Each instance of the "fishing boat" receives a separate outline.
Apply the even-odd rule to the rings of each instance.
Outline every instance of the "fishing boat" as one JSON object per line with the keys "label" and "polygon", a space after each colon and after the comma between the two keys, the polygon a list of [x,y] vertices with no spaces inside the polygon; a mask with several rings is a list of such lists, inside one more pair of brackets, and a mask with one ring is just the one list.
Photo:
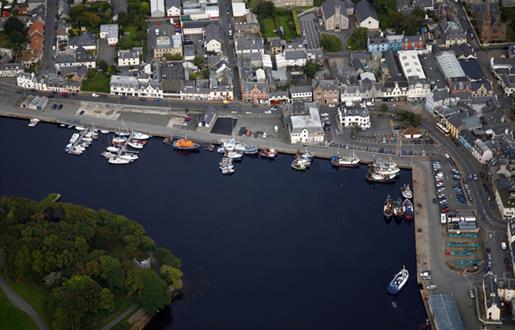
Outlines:
{"label": "fishing boat", "polygon": [[391,175],[383,174],[379,174],[371,170],[369,170],[366,176],[367,181],[373,182],[377,182],[382,183],[391,182],[395,180],[396,176],[396,175],[389,174]]}
{"label": "fishing boat", "polygon": [[403,217],[405,221],[412,221],[414,218],[414,210],[412,202],[408,199],[405,199],[403,203]]}
{"label": "fishing boat", "polygon": [[245,145],[244,152],[244,154],[250,155],[255,154],[257,154],[259,150],[257,146],[255,145]]}
{"label": "fishing boat", "polygon": [[391,159],[387,162],[382,159],[378,158],[373,163],[369,165],[369,169],[375,173],[377,174],[384,175],[388,176],[388,177],[392,176],[396,177],[400,172],[400,170],[397,164],[391,160]]}
{"label": "fishing boat", "polygon": [[303,152],[305,153],[300,154],[300,157],[309,161],[310,162],[311,162],[314,156],[314,154],[307,151]]}
{"label": "fishing boat", "polygon": [[76,142],[77,140],[80,136],[78,133],[74,133],[70,139],[69,142],[72,143]]}
{"label": "fishing boat", "polygon": [[389,284],[387,288],[387,292],[393,295],[394,295],[400,292],[407,282],[409,277],[409,273],[407,269],[406,270],[404,266],[403,267],[399,273],[397,273]]}
{"label": "fishing boat", "polygon": [[305,171],[309,166],[309,161],[305,159],[297,157],[292,161],[291,166],[294,169],[300,171]]}
{"label": "fishing boat", "polygon": [[394,212],[394,203],[390,196],[388,195],[384,203],[383,212],[384,216],[386,219],[390,219],[393,216]]}
{"label": "fishing boat", "polygon": [[114,144],[122,144],[126,143],[127,139],[124,137],[113,137],[112,142]]}
{"label": "fishing boat", "polygon": [[235,171],[233,167],[223,167],[222,169],[221,167],[222,174],[227,175],[233,174]]}
{"label": "fishing boat", "polygon": [[360,159],[356,156],[354,152],[348,157],[344,157],[338,154],[333,155],[331,159],[331,162],[332,166],[339,167],[355,167],[359,166]]}
{"label": "fishing boat", "polygon": [[185,138],[183,139],[179,139],[173,142],[173,148],[177,150],[194,151],[198,150],[200,148],[200,144],[196,143],[191,140]]}
{"label": "fishing boat", "polygon": [[128,160],[120,157],[113,157],[115,158],[111,158],[108,160],[109,164],[118,165],[127,164],[131,162],[131,161]]}
{"label": "fishing boat", "polygon": [[244,153],[237,151],[233,150],[235,151],[230,151],[226,152],[226,157],[234,160],[238,160],[242,158]]}
{"label": "fishing boat", "polygon": [[401,193],[403,197],[407,199],[411,199],[413,197],[412,190],[410,188],[409,184],[404,184],[402,188],[401,189]]}
{"label": "fishing boat", "polygon": [[276,149],[263,149],[259,151],[259,156],[266,158],[272,159],[276,157],[277,153],[275,150]]}
{"label": "fishing boat", "polygon": [[402,217],[403,213],[402,201],[399,197],[395,202],[394,207],[394,213],[395,217],[400,218]]}
{"label": "fishing boat", "polygon": [[30,127],[34,127],[38,124],[40,120],[37,118],[33,118],[31,119],[30,120],[30,121],[28,125]]}
{"label": "fishing boat", "polygon": [[225,140],[221,140],[221,147],[223,147],[225,151],[231,151],[235,150],[236,144],[235,139],[233,138],[232,138]]}
{"label": "fishing boat", "polygon": [[235,143],[234,147],[234,151],[242,152],[244,153],[246,149],[246,146],[240,143]]}
{"label": "fishing boat", "polygon": [[217,149],[217,152],[221,154],[225,154],[226,151],[224,147],[223,146],[219,146]]}
{"label": "fishing boat", "polygon": [[233,160],[232,159],[227,157],[223,157],[219,164],[220,167],[231,165],[232,165]]}

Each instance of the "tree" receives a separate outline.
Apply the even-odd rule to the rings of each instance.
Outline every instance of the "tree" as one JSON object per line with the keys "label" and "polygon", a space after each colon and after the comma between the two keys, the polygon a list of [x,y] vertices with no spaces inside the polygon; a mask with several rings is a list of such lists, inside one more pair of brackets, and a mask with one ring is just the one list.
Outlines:
{"label": "tree", "polygon": [[337,36],[333,35],[326,34],[322,34],[320,41],[320,44],[323,49],[328,52],[339,52],[341,49],[341,44],[340,40]]}
{"label": "tree", "polygon": [[99,306],[100,309],[109,311],[113,309],[114,303],[114,296],[112,292],[108,289],[107,288],[103,288],[100,293],[100,297]]}
{"label": "tree", "polygon": [[172,266],[162,265],[160,269],[160,273],[162,278],[170,285],[171,285],[176,289],[180,289],[183,285],[182,280],[183,274],[181,270]]}
{"label": "tree", "polygon": [[55,329],[88,329],[92,328],[93,315],[98,311],[101,291],[102,287],[88,276],[76,275],[64,282],[62,286],[56,289],[52,290],[49,303],[50,309],[55,311],[53,316],[54,320],[53,325]]}
{"label": "tree", "polygon": [[119,260],[107,255],[99,256],[100,277],[108,288],[114,291],[123,289],[125,286],[125,273]]}
{"label": "tree", "polygon": [[260,2],[256,7],[256,8],[255,12],[259,19],[268,18],[270,18],[274,16],[274,12],[275,8],[274,3],[270,1]]}
{"label": "tree", "polygon": [[149,312],[155,312],[170,303],[171,297],[168,292],[166,282],[161,279],[152,269],[141,269],[136,273],[142,285],[136,296],[136,300],[143,308]]}
{"label": "tree", "polygon": [[349,37],[347,45],[352,50],[362,50],[366,49],[367,43],[367,37],[368,32],[367,28],[359,27],[353,31],[350,37]]}
{"label": "tree", "polygon": [[204,63],[204,58],[201,56],[195,56],[195,57],[193,61],[193,62],[197,67],[203,65]]}
{"label": "tree", "polygon": [[17,18],[12,16],[7,19],[4,25],[4,30],[9,40],[17,50],[21,49],[23,44],[27,43],[27,37],[25,31],[25,27],[23,23]]}
{"label": "tree", "polygon": [[306,76],[309,79],[313,79],[315,75],[319,68],[318,64],[317,64],[313,62],[309,62],[304,66],[302,68],[303,72]]}

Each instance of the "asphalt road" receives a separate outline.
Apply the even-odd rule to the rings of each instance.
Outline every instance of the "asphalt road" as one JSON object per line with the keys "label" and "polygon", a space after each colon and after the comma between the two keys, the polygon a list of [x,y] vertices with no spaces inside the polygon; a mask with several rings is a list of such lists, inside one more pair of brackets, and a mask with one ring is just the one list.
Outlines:
{"label": "asphalt road", "polygon": [[222,39],[223,45],[223,50],[228,59],[228,62],[233,65],[233,97],[236,101],[241,99],[241,85],[240,81],[239,72],[236,64],[237,62],[237,58],[235,52],[234,43],[234,39],[231,39],[229,35],[229,29],[234,33],[234,22],[232,10],[232,2],[229,0],[221,0],[218,2],[219,6],[219,22],[221,30]]}
{"label": "asphalt road", "polygon": [[56,45],[55,39],[56,31],[57,0],[50,0],[46,2],[46,12],[45,29],[44,44],[43,63],[43,67],[46,71],[53,72],[55,71],[54,62],[53,55],[54,57],[55,52],[52,47]]}
{"label": "asphalt road", "polygon": [[42,319],[37,312],[33,309],[31,305],[29,304],[13,290],[9,286],[1,276],[0,279],[0,286],[6,294],[8,300],[14,305],[21,310],[28,314],[33,320],[36,325],[42,330],[48,330],[48,328],[45,324]]}

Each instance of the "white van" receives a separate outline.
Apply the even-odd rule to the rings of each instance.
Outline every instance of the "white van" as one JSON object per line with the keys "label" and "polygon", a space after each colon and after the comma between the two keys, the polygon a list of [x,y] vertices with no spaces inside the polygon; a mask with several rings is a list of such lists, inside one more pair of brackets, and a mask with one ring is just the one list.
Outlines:
{"label": "white van", "polygon": [[440,220],[441,224],[446,224],[447,222],[447,217],[445,213],[441,213],[441,217]]}
{"label": "white van", "polygon": [[501,248],[502,250],[506,250],[507,249],[507,245],[506,242],[502,241],[501,244]]}

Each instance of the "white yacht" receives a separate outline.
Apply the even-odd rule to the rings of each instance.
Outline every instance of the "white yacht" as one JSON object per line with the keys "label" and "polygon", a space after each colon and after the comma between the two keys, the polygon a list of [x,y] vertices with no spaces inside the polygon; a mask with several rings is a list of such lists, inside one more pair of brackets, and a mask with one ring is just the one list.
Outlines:
{"label": "white yacht", "polygon": [[111,164],[118,165],[122,164],[126,164],[130,163],[130,161],[126,159],[119,157],[113,157],[115,158],[111,158],[107,161]]}

